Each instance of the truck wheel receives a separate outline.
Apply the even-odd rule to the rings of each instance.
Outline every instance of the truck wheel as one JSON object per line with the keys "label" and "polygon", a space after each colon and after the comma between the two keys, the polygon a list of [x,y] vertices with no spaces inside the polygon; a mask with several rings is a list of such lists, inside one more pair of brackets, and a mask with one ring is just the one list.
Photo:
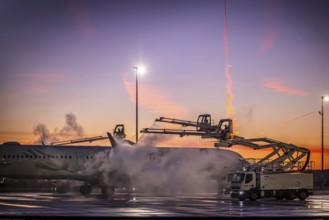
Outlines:
{"label": "truck wheel", "polygon": [[300,200],[304,201],[308,196],[307,191],[303,190],[299,192],[298,197]]}
{"label": "truck wheel", "polygon": [[256,191],[252,191],[250,194],[249,199],[253,201],[256,201],[258,198],[258,193]]}
{"label": "truck wheel", "polygon": [[286,192],[286,198],[287,200],[291,200],[295,199],[295,192],[291,190],[290,190]]}

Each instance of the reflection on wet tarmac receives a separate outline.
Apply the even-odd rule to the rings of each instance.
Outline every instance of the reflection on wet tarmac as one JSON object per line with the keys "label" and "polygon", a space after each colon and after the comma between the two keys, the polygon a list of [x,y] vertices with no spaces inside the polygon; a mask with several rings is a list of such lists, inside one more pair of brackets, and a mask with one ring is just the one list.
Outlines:
{"label": "reflection on wet tarmac", "polygon": [[0,202],[0,206],[9,206],[16,207],[31,208],[44,208],[41,206],[30,205],[20,204],[14,204],[10,203]]}
{"label": "reflection on wet tarmac", "polygon": [[293,200],[295,201],[268,199],[253,201],[240,201],[225,197],[218,198],[215,194],[205,194],[197,196],[156,197],[152,196],[121,194],[115,195],[112,200],[106,200],[95,194],[88,197],[84,197],[77,194],[28,193],[2,193],[0,196],[0,216],[91,216],[128,216],[132,217],[155,216],[221,216],[225,217],[230,216],[257,216],[288,217],[295,216],[306,217],[304,216],[315,217],[321,216],[325,217],[329,216],[329,195],[320,195],[312,196],[305,201]]}

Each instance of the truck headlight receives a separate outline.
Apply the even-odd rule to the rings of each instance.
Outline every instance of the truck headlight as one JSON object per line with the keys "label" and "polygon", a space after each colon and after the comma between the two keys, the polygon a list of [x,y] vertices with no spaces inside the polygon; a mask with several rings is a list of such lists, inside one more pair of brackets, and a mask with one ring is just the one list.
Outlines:
{"label": "truck headlight", "polygon": [[243,195],[245,193],[243,191],[239,191],[239,195]]}

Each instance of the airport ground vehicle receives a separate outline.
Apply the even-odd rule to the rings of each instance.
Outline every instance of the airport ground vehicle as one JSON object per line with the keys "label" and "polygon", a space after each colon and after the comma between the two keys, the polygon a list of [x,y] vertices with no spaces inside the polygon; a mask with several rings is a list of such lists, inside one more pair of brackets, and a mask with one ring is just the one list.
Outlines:
{"label": "airport ground vehicle", "polygon": [[230,191],[232,197],[242,200],[248,199],[255,200],[262,197],[275,197],[279,199],[285,198],[289,200],[297,197],[303,200],[310,194],[313,187],[313,173],[301,173],[309,167],[310,150],[304,147],[300,147],[292,144],[270,139],[266,137],[258,138],[246,138],[235,135],[233,131],[233,119],[221,119],[217,125],[213,125],[210,114],[203,114],[198,117],[196,122],[184,120],[162,117],[155,121],[182,125],[182,127],[193,127],[197,128],[193,130],[179,129],[168,129],[146,128],[141,131],[145,133],[162,134],[176,134],[181,136],[189,135],[216,139],[214,146],[217,148],[222,147],[227,148],[235,145],[247,147],[256,150],[261,150],[266,149],[270,152],[266,156],[256,161],[251,162],[246,171],[241,171],[234,173],[232,181],[229,174],[226,179],[221,182],[224,195]]}
{"label": "airport ground vehicle", "polygon": [[265,197],[274,197],[279,200],[285,199],[289,200],[293,200],[297,197],[301,200],[305,200],[312,193],[313,187],[313,172],[288,172],[262,173],[254,171],[238,171],[233,174],[231,185],[231,189],[230,194],[232,198],[237,198],[242,201],[246,199],[255,200]]}

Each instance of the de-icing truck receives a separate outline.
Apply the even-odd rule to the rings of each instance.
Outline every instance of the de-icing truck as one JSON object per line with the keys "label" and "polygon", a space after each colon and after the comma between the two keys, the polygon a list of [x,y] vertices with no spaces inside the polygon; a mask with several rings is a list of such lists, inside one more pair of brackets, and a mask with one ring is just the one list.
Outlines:
{"label": "de-icing truck", "polygon": [[230,194],[232,198],[237,198],[242,201],[246,199],[255,200],[265,197],[274,197],[279,200],[285,199],[288,200],[292,200],[297,197],[301,200],[305,200],[308,196],[312,194],[313,186],[313,173],[309,172],[286,172],[268,173],[264,173],[253,171],[238,171],[233,174],[231,185]]}
{"label": "de-icing truck", "polygon": [[[231,147],[235,145],[248,147],[255,150],[260,150],[269,149],[273,151],[253,164],[251,162],[249,167],[256,167],[256,169],[245,171],[235,172],[231,184],[229,176],[223,184],[224,190],[224,195],[228,188],[227,185],[231,185],[230,190],[231,197],[243,200],[247,199],[254,200],[264,197],[275,197],[278,199],[284,199],[291,200],[297,197],[303,201],[312,193],[313,185],[313,174],[304,172],[286,172],[294,170],[303,171],[308,167],[310,156],[310,150],[306,148],[264,137],[262,138],[252,138],[248,139],[235,135],[233,131],[233,120],[228,118],[220,120],[217,126],[212,124],[211,114],[201,114],[195,122],[191,121],[162,117],[155,121],[182,125],[182,127],[195,127],[195,130],[172,129],[144,128],[141,132],[145,133],[162,134],[175,134],[181,137],[190,135],[195,136],[199,136],[202,138],[213,138],[217,140],[214,145],[216,148],[225,147]],[[258,169],[259,166],[266,169],[266,173]],[[274,170],[280,170],[285,172],[271,172]]]}

